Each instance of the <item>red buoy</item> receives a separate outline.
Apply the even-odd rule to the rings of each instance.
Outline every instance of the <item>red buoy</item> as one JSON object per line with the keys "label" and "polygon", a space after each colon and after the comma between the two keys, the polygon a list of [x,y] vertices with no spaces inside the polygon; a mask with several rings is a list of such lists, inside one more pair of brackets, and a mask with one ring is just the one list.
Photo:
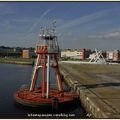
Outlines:
{"label": "red buoy", "polygon": [[[49,106],[56,105],[56,103],[60,104],[72,102],[73,102],[80,97],[75,93],[69,92],[64,92],[62,85],[61,75],[60,74],[59,67],[58,63],[59,49],[57,38],[57,37],[55,34],[55,29],[54,27],[52,32],[47,30],[47,31],[44,30],[42,34],[39,35],[40,39],[36,47],[36,51],[37,55],[36,63],[34,68],[33,73],[31,84],[29,89],[19,90],[14,94],[15,101],[21,104],[26,106],[37,107],[45,105]],[[58,88],[57,90],[53,89],[50,88],[50,67],[53,67],[56,72],[56,80]],[[39,72],[40,68],[42,71],[42,76],[41,85],[38,89],[36,86],[36,81],[38,77]]]}

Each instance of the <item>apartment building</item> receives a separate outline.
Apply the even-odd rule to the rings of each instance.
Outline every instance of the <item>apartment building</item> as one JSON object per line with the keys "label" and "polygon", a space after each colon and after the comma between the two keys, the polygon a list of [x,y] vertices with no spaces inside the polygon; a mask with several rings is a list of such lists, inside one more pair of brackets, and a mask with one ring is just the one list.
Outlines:
{"label": "apartment building", "polygon": [[62,58],[66,58],[79,59],[84,59],[88,57],[91,52],[91,50],[87,49],[89,50],[84,49],[76,50],[78,49],[73,50],[69,49],[67,50],[65,50],[61,51],[61,56]]}
{"label": "apartment building", "polygon": [[119,50],[115,50],[113,51],[106,51],[106,59],[108,60],[115,61],[119,61],[120,59],[120,51]]}
{"label": "apartment building", "polygon": [[35,56],[36,55],[34,51],[32,50],[30,50],[26,49],[22,51],[22,57],[28,59],[26,58],[31,58]]}

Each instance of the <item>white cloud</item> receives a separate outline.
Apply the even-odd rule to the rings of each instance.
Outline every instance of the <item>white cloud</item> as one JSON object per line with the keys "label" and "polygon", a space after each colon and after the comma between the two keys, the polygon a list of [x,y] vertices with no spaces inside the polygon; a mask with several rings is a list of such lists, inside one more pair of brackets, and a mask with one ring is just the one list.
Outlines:
{"label": "white cloud", "polygon": [[119,9],[113,9],[115,10],[111,9],[107,9],[109,10],[104,10],[90,14],[82,17],[80,17],[69,22],[64,24],[63,26],[59,27],[59,29],[69,28],[72,27],[85,23],[90,22],[97,19],[105,16],[109,14],[111,14],[111,12],[115,12]]}
{"label": "white cloud", "polygon": [[43,13],[40,17],[39,20],[36,21],[29,30],[28,32],[30,32],[34,30],[35,28],[41,21],[51,10],[49,9],[44,12]]}
{"label": "white cloud", "polygon": [[113,37],[119,37],[120,36],[120,32],[112,32],[114,33],[109,33],[104,35],[104,37],[108,38]]}
{"label": "white cloud", "polygon": [[120,39],[120,31],[116,31],[114,32],[110,32],[96,35],[91,35],[87,37],[91,38],[102,39]]}
{"label": "white cloud", "polygon": [[45,17],[51,10],[52,9],[48,9],[42,13],[40,17],[41,18],[30,18],[26,17],[22,19],[21,18],[17,19],[14,19],[11,21],[25,24],[27,22],[28,23],[29,22],[30,23],[28,29],[25,33],[26,34],[23,33],[19,38],[19,40],[29,41],[32,39],[30,39],[33,34],[34,38],[35,36],[37,33],[36,34],[36,29],[38,29],[39,28],[40,30],[40,27],[39,24],[47,21],[45,18]]}

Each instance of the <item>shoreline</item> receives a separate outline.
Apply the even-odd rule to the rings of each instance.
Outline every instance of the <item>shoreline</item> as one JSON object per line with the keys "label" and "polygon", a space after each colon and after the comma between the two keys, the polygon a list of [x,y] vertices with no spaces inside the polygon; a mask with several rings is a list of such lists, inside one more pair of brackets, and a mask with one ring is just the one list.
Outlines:
{"label": "shoreline", "polygon": [[25,65],[34,65],[34,60],[32,59],[28,59],[14,58],[0,58],[0,63],[14,64]]}

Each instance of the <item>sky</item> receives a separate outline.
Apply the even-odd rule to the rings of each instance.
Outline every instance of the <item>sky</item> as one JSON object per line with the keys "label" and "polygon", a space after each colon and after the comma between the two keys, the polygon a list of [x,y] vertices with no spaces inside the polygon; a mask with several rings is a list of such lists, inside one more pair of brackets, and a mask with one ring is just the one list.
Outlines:
{"label": "sky", "polygon": [[120,50],[120,2],[0,2],[0,46],[2,45],[6,46],[15,47],[35,47],[36,44],[39,38],[40,30],[41,27],[48,27],[48,28],[52,26],[53,21],[56,21],[56,33],[58,37],[58,41],[60,46],[60,48],[65,49],[69,48],[72,49],[79,49],[83,48],[94,49],[96,48],[104,50],[112,50],[116,49]]}

